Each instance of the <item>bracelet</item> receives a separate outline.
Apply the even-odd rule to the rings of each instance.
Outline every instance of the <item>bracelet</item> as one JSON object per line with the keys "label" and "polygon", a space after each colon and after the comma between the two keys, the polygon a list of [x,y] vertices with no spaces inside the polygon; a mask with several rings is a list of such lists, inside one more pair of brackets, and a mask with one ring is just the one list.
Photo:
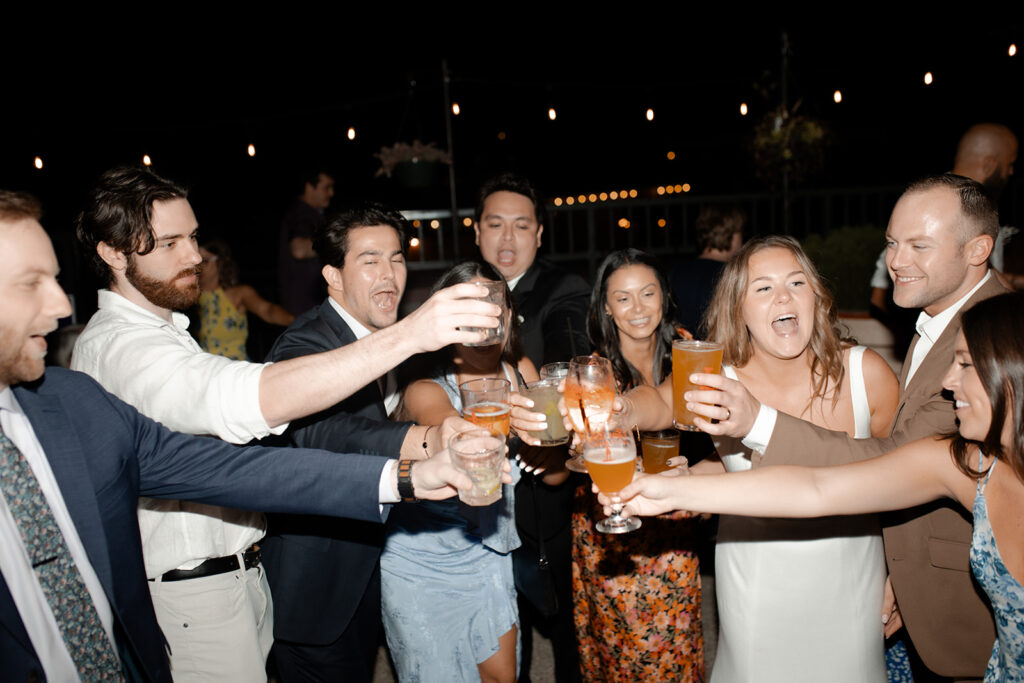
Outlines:
{"label": "bracelet", "polygon": [[433,428],[433,425],[429,425],[424,433],[422,445],[425,455],[429,459],[430,455],[428,448],[428,438],[430,429]]}
{"label": "bracelet", "polygon": [[416,502],[413,483],[411,477],[412,467],[416,460],[404,459],[406,460],[399,460],[398,466],[397,481],[398,495],[402,502]]}

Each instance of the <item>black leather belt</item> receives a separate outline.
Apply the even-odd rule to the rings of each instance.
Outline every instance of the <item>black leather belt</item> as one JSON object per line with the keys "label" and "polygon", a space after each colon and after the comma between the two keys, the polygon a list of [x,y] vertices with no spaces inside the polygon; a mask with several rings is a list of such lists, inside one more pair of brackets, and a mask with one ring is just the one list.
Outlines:
{"label": "black leather belt", "polygon": [[[238,555],[231,555],[218,558],[210,558],[195,568],[188,570],[177,569],[166,572],[162,577],[162,582],[177,581],[216,575],[234,571],[239,568]],[[261,560],[261,551],[258,545],[253,545],[242,553],[245,570],[258,566]]]}

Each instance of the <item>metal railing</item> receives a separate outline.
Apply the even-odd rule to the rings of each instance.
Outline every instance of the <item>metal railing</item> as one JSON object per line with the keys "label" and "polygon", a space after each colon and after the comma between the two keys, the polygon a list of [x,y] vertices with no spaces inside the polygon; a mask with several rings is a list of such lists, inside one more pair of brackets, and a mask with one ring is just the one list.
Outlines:
{"label": "metal railing", "polygon": [[[748,214],[746,235],[790,234],[798,238],[844,226],[872,224],[883,228],[903,187],[890,187],[800,191],[793,193],[788,203],[788,221],[781,196],[767,193],[735,195],[697,196],[689,194],[655,195],[634,199],[599,201],[556,206],[549,204],[550,220],[545,229],[540,253],[551,260],[584,263],[592,274],[601,260],[609,251],[630,247],[646,250],[668,260],[696,253],[695,225],[698,215],[707,205],[736,204]],[[453,222],[449,210],[424,211],[408,210],[403,212],[413,223],[418,244],[409,251],[409,267],[416,270],[443,269],[457,261],[476,257],[478,253],[473,240],[472,209],[459,209],[457,220]]]}

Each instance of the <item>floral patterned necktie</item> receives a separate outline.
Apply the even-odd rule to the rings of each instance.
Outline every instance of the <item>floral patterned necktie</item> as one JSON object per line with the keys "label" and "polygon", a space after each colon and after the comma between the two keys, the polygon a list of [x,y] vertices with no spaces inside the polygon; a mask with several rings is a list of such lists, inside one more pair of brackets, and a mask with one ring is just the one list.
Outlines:
{"label": "floral patterned necktie", "polygon": [[82,681],[123,681],[119,661],[108,638],[91,597],[35,476],[20,450],[13,444],[0,427],[0,490],[19,529],[26,550],[45,597],[55,618],[64,641]]}

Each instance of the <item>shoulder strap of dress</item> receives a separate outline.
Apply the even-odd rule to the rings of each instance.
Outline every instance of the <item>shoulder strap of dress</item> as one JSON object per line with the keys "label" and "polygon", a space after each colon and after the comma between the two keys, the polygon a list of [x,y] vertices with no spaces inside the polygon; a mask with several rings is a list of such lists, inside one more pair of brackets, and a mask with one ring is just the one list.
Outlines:
{"label": "shoulder strap of dress", "polygon": [[729,365],[722,365],[722,372],[730,379],[738,381],[738,377],[733,366]]}
{"label": "shoulder strap of dress", "polygon": [[[994,458],[984,478],[978,481],[977,491],[980,495],[984,490],[988,482],[994,468],[999,458]],[[983,454],[979,448],[979,472],[983,464]]]}
{"label": "shoulder strap of dress", "polygon": [[849,377],[855,426],[855,438],[866,438],[871,436],[871,424],[870,405],[868,401],[866,387],[863,372],[863,355],[866,350],[866,346],[855,346],[850,349],[849,358]]}

